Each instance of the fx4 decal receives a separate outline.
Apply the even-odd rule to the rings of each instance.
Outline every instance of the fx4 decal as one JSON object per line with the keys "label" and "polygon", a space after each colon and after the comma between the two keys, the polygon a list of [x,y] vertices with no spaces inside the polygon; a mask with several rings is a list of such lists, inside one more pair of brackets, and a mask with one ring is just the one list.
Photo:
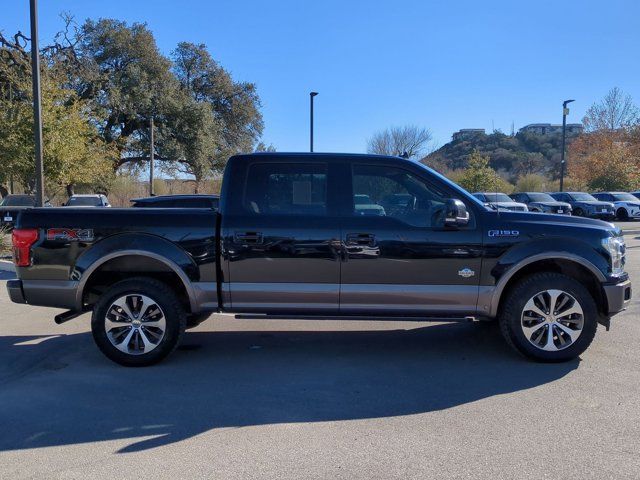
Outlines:
{"label": "fx4 decal", "polygon": [[488,236],[491,237],[516,237],[520,235],[520,232],[517,230],[489,230],[488,232]]}
{"label": "fx4 decal", "polygon": [[52,228],[47,230],[46,235],[47,240],[77,241],[89,242],[94,240],[94,233],[92,229],[78,229],[56,228]]}

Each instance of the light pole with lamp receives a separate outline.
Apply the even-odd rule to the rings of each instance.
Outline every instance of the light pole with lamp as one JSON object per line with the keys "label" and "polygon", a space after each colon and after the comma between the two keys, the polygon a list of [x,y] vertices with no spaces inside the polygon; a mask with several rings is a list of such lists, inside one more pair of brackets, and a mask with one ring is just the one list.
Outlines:
{"label": "light pole with lamp", "polygon": [[313,152],[314,132],[314,97],[318,95],[318,92],[312,92],[314,91],[310,92],[310,152]]}
{"label": "light pole with lamp", "polygon": [[563,101],[563,116],[562,139],[561,164],[560,181],[559,189],[561,193],[563,190],[565,166],[565,154],[566,132],[566,118],[569,112],[568,104],[576,100],[571,99]]}

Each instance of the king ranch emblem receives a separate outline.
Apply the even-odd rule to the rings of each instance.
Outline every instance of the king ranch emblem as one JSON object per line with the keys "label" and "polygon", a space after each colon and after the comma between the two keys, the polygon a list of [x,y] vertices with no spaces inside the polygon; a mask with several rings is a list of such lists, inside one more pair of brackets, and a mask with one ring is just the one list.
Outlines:
{"label": "king ranch emblem", "polygon": [[474,276],[475,274],[476,273],[472,270],[468,268],[461,269],[463,270],[458,271],[458,275],[464,278],[469,278]]}

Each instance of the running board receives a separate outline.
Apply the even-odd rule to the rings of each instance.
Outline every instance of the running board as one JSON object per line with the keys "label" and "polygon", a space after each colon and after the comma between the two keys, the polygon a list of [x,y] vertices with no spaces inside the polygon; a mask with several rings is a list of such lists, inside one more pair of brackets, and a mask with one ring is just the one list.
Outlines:
{"label": "running board", "polygon": [[372,321],[403,321],[426,322],[471,322],[480,320],[477,317],[471,316],[447,317],[437,316],[396,316],[372,315],[350,315],[346,316],[332,315],[293,315],[285,314],[281,315],[271,314],[235,314],[235,318],[241,320],[329,320]]}

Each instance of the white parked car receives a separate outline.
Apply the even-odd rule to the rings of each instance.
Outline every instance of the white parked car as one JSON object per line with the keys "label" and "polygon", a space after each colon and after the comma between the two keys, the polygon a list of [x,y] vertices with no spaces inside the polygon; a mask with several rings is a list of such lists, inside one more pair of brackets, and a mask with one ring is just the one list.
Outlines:
{"label": "white parked car", "polygon": [[500,210],[521,211],[525,212],[529,210],[526,204],[515,201],[507,195],[503,193],[489,192],[477,192],[472,194],[487,205],[493,206]]}
{"label": "white parked car", "polygon": [[615,212],[616,216],[619,220],[640,219],[640,199],[630,193],[620,192],[599,192],[592,194],[596,199],[613,203],[615,207]]}
{"label": "white parked car", "polygon": [[102,194],[75,194],[77,195],[72,195],[69,199],[63,206],[68,207],[111,207],[106,196]]}

